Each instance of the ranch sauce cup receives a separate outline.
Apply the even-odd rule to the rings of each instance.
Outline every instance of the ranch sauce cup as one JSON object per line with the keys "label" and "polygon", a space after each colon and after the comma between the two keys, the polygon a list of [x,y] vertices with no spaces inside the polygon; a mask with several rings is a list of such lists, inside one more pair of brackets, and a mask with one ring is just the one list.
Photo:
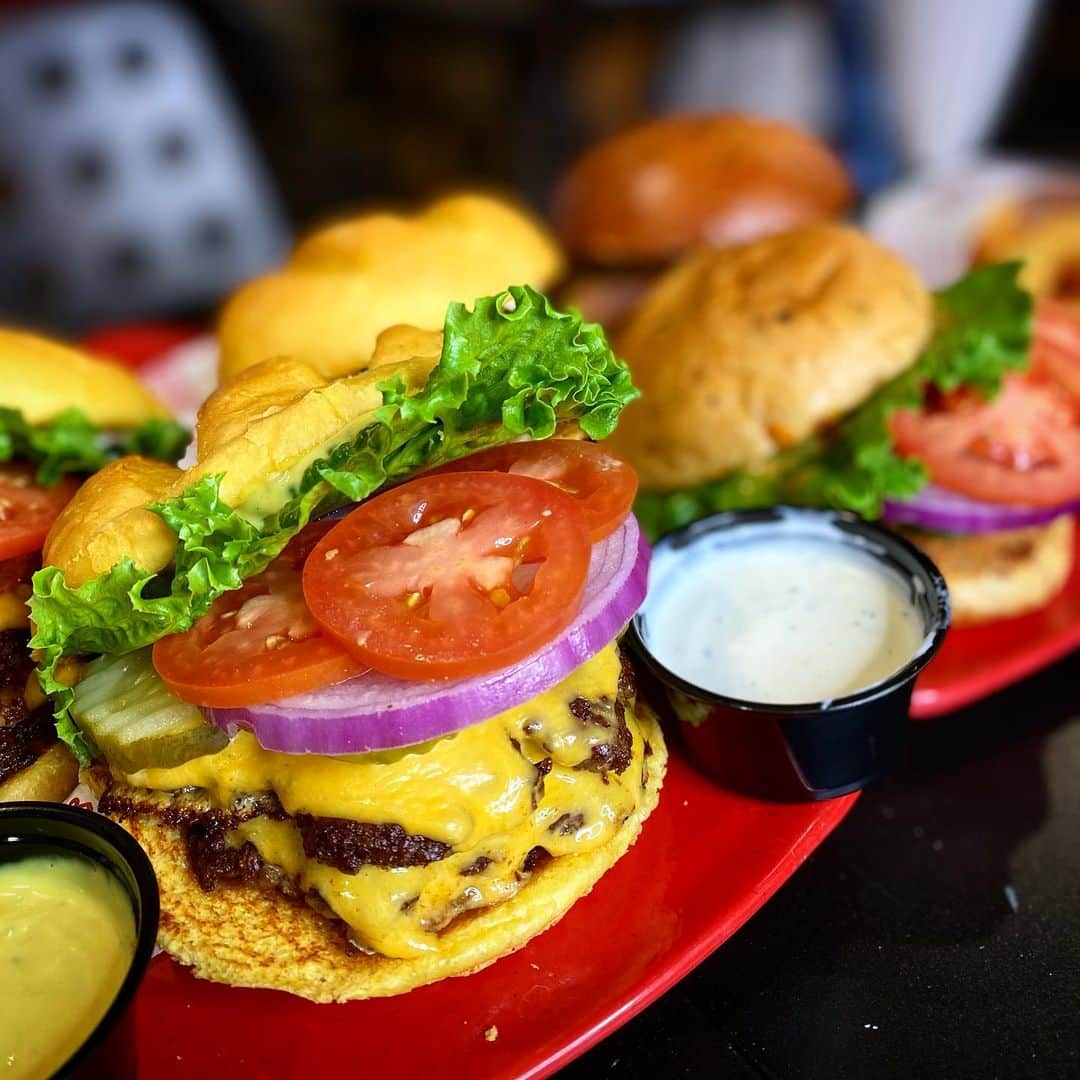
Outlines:
{"label": "ranch sauce cup", "polygon": [[725,785],[773,799],[821,799],[849,793],[899,764],[905,755],[909,705],[915,677],[940,646],[950,621],[944,578],[928,558],[901,537],[846,512],[780,507],[714,515],[664,538],[654,547],[648,597],[631,624],[631,643],[665,689],[691,756],[700,769]]}

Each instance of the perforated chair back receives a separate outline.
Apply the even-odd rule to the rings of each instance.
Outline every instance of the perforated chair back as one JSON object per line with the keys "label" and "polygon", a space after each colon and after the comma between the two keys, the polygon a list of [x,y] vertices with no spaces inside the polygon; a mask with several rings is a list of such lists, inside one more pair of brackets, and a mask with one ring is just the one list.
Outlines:
{"label": "perforated chair back", "polygon": [[187,16],[163,2],[118,2],[20,13],[0,20],[0,317],[71,331],[105,322],[182,312],[215,304],[228,289],[283,259],[289,235],[267,176],[198,27]]}

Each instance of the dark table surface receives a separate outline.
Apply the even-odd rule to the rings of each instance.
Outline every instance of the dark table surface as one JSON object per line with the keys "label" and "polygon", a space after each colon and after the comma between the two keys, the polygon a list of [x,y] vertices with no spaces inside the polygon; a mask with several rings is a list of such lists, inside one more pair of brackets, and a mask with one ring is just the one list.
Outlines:
{"label": "dark table surface", "polygon": [[834,833],[785,886],[738,934],[664,997],[561,1074],[567,1080],[601,1075],[619,1077],[714,1076],[800,1078],[889,1077],[1080,1077],[1080,652],[1053,667],[960,713],[916,726],[908,768],[868,789]]}

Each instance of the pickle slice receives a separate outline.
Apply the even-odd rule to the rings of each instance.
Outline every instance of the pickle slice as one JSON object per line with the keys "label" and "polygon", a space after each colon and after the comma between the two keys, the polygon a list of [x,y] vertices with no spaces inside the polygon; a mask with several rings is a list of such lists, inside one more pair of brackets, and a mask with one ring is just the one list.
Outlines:
{"label": "pickle slice", "polygon": [[100,658],[87,666],[83,677],[75,687],[71,712],[79,727],[92,738],[111,765],[126,774],[146,768],[170,768],[197,757],[218,752],[229,742],[225,733],[205,719],[198,707],[180,700],[167,688],[153,667],[149,648],[121,656]]}

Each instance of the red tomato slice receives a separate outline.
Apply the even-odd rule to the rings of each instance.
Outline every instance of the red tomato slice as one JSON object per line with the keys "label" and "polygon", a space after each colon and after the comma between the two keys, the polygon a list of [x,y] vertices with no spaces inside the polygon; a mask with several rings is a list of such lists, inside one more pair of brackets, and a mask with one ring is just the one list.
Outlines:
{"label": "red tomato slice", "polygon": [[556,485],[581,502],[591,540],[595,543],[615,531],[630,511],[638,486],[637,476],[629,464],[595,443],[562,439],[550,439],[537,442],[513,443],[483,451],[433,470],[436,474],[467,471],[494,471],[534,477]]}
{"label": "red tomato slice", "polygon": [[530,477],[494,472],[466,472],[423,476],[362,504],[323,538],[304,565],[303,591],[315,619],[357,658],[390,675],[418,679],[472,676],[505,667],[531,654],[565,628],[577,614],[590,561],[591,545],[581,505],[554,485]]}
{"label": "red tomato slice", "polygon": [[164,681],[179,698],[202,706],[224,708],[262,704],[326,686],[357,674],[365,668],[323,632],[305,605],[301,584],[301,568],[310,550],[330,529],[333,523],[317,523],[302,531],[266,570],[245,582],[242,588],[222,595],[189,631],[160,639],[153,647],[153,664]]}
{"label": "red tomato slice", "polygon": [[51,488],[42,487],[34,480],[35,470],[29,465],[7,463],[0,465],[0,559],[7,559],[40,550],[50,527],[80,485],[74,478],[66,478]]}
{"label": "red tomato slice", "polygon": [[1066,390],[1076,402],[1080,405],[1080,304],[1058,301],[1042,301],[1037,309],[1030,367],[1031,376],[1037,380],[1055,382]]}
{"label": "red tomato slice", "polygon": [[1008,375],[1002,393],[990,403],[966,392],[948,396],[939,407],[920,412],[902,411],[893,415],[891,428],[897,449],[924,462],[936,484],[988,502],[1041,506],[1054,506],[1080,498],[1080,410],[1059,385]]}

